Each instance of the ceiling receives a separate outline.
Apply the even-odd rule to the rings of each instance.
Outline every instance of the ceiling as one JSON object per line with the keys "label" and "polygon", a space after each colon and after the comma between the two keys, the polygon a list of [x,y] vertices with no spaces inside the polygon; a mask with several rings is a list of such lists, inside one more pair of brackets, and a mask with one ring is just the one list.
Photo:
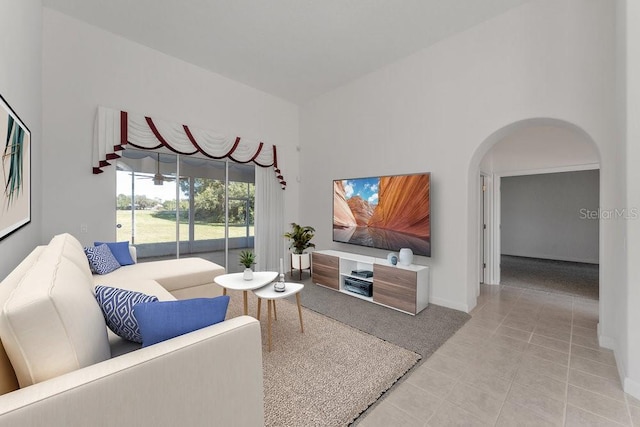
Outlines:
{"label": "ceiling", "polygon": [[453,34],[463,31],[530,0],[43,0],[43,5],[136,42],[289,101],[300,104],[392,62],[409,55]]}

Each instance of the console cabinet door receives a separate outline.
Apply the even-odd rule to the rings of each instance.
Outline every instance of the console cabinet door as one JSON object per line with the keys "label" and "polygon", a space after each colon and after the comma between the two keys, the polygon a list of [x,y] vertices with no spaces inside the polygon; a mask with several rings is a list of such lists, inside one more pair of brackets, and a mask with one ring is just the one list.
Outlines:
{"label": "console cabinet door", "polygon": [[336,290],[340,290],[339,265],[339,258],[331,255],[321,254],[313,252],[312,255],[312,279],[314,283],[326,286]]}
{"label": "console cabinet door", "polygon": [[416,313],[416,283],[417,279],[416,272],[395,267],[390,267],[376,264],[374,267],[373,301],[414,314]]}

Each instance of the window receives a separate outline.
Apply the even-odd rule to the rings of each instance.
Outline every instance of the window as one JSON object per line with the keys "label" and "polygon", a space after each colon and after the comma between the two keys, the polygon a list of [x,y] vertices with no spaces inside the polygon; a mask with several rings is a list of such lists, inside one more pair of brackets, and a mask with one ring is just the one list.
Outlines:
{"label": "window", "polygon": [[254,165],[238,164],[230,162],[146,151],[127,149],[122,152],[123,157],[117,160],[117,240],[130,240],[137,248],[140,260],[145,260],[193,256],[203,257],[226,267],[228,271],[241,271],[236,262],[227,262],[230,253],[233,260],[238,256],[234,253],[244,249],[254,249],[254,216],[255,172]]}

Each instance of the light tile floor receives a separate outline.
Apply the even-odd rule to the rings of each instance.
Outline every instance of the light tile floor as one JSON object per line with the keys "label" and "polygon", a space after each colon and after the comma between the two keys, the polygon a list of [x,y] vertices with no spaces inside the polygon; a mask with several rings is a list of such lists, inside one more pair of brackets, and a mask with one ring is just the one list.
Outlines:
{"label": "light tile floor", "polygon": [[613,352],[598,346],[596,330],[598,321],[598,301],[508,287],[482,286],[477,307],[471,312],[472,318],[430,358],[410,373],[408,378],[385,396],[383,400],[358,423],[359,427],[390,426],[640,426],[640,401],[622,392]]}

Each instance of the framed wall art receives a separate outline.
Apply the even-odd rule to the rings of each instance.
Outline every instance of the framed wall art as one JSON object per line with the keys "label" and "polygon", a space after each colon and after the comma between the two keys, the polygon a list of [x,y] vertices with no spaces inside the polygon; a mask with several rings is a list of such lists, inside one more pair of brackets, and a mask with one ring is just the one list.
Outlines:
{"label": "framed wall art", "polygon": [[0,94],[0,133],[1,165],[2,191],[0,195],[0,241],[26,225],[31,221],[31,132]]}

